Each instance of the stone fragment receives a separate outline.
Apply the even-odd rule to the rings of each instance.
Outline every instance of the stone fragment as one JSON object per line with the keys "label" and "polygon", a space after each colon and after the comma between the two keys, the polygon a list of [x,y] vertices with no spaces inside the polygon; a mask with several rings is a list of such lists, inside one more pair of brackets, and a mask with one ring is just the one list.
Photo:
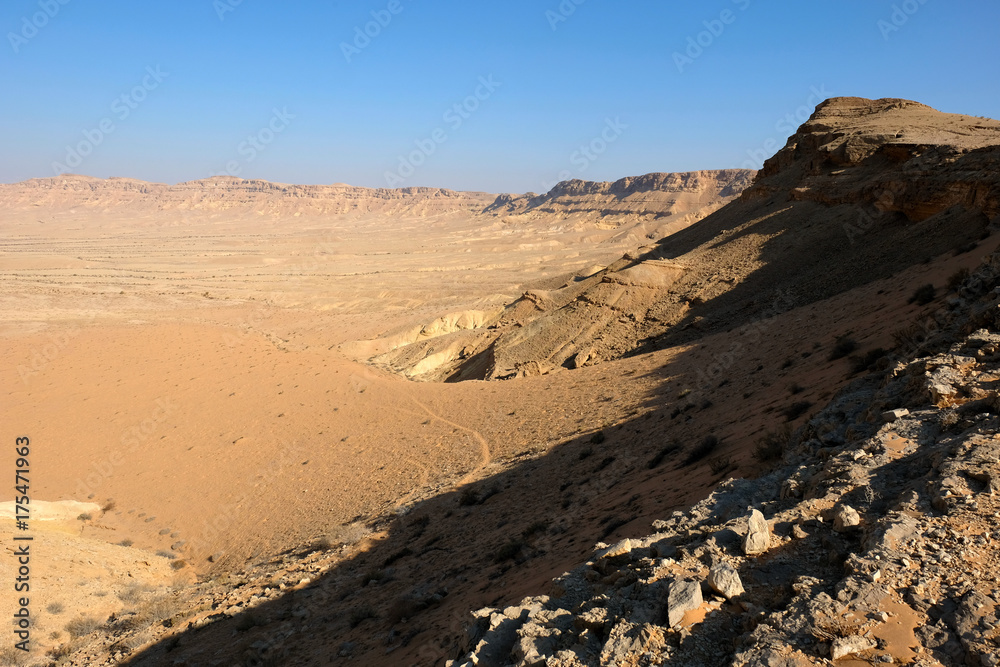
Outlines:
{"label": "stone fragment", "polygon": [[831,659],[836,660],[850,655],[854,655],[876,647],[876,642],[869,638],[857,635],[846,637],[841,637],[834,640],[831,646]]}
{"label": "stone fragment", "polygon": [[860,525],[861,522],[859,513],[855,509],[848,505],[839,505],[835,512],[833,526],[835,531],[843,533],[848,531],[852,528]]}
{"label": "stone fragment", "polygon": [[754,509],[751,513],[748,524],[748,531],[743,543],[743,550],[746,555],[758,555],[764,553],[770,547],[770,528],[763,514],[758,510]]}
{"label": "stone fragment", "polygon": [[721,563],[712,567],[709,573],[707,580],[708,585],[715,591],[729,600],[742,595],[745,591],[738,573],[732,566],[726,563]]}
{"label": "stone fragment", "polygon": [[700,607],[703,602],[700,583],[694,581],[686,580],[675,580],[670,584],[668,592],[668,621],[671,628],[678,628],[685,614]]}

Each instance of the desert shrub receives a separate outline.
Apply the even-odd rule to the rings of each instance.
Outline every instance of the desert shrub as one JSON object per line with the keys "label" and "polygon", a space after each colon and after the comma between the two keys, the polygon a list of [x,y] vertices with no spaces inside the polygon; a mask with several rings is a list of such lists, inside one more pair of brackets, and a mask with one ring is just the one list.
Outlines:
{"label": "desert shrub", "polygon": [[62,613],[65,609],[64,605],[59,602],[53,602],[46,606],[46,609],[48,612],[54,614],[58,614]]}
{"label": "desert shrub", "polygon": [[608,456],[603,459],[595,470],[595,473],[605,469],[612,463],[616,460],[614,456]]}
{"label": "desert shrub", "polygon": [[579,456],[579,460],[584,460],[593,454],[593,450],[591,447],[587,447],[580,451]]}
{"label": "desert shrub", "polygon": [[961,268],[950,276],[947,281],[947,286],[950,291],[956,291],[971,275],[969,268]]}
{"label": "desert shrub", "polygon": [[371,570],[362,576],[361,583],[362,588],[373,582],[378,582],[384,580],[387,574],[382,570]]}
{"label": "desert shrub", "polygon": [[647,469],[655,469],[668,457],[676,453],[682,449],[677,443],[671,443],[663,448],[651,459],[647,465]]}
{"label": "desert shrub", "polygon": [[808,401],[798,401],[787,407],[783,413],[787,422],[791,422],[805,414],[812,406],[812,403]]}
{"label": "desert shrub", "polygon": [[595,444],[602,444],[606,439],[606,434],[602,431],[597,431],[590,439],[590,443]]}
{"label": "desert shrub", "polygon": [[127,538],[122,540],[118,543],[119,546],[126,547],[131,547],[133,544],[133,540]]}
{"label": "desert shrub", "polygon": [[858,346],[857,342],[845,334],[837,338],[829,356],[829,361],[835,361],[844,357],[855,351]]}
{"label": "desert shrub", "polygon": [[779,459],[783,456],[785,447],[790,437],[790,430],[787,426],[779,430],[767,432],[755,441],[754,458],[758,461],[764,463]]}
{"label": "desert shrub", "polygon": [[143,594],[151,590],[148,586],[136,583],[131,583],[122,589],[116,592],[116,597],[127,604],[133,605],[142,599]]}
{"label": "desert shrub", "polygon": [[110,498],[105,504],[101,506],[101,511],[105,513],[112,510],[116,508],[116,502]]}
{"label": "desert shrub", "polygon": [[89,513],[83,513],[79,515],[78,515],[77,519],[81,521],[88,521],[92,520],[92,515]]}
{"label": "desert shrub", "polygon": [[633,519],[629,519],[618,517],[609,517],[601,535],[601,540],[607,537],[623,526],[629,523]]}
{"label": "desert shrub", "polygon": [[783,362],[781,368],[783,370],[790,368],[794,363],[794,359],[790,357]]}
{"label": "desert shrub", "polygon": [[479,504],[479,495],[476,489],[472,487],[466,487],[462,492],[459,499],[459,506],[473,506]]}
{"label": "desert shrub", "polygon": [[789,393],[793,395],[801,393],[805,390],[802,386],[797,383],[792,383],[788,388]]}
{"label": "desert shrub", "polygon": [[908,303],[912,304],[915,303],[922,306],[930,303],[934,300],[936,293],[935,287],[931,284],[925,284],[915,290],[913,296],[909,299]]}
{"label": "desert shrub", "polygon": [[719,444],[719,439],[713,435],[709,435],[704,438],[701,443],[690,452],[683,462],[683,466],[689,466],[705,458],[715,451]]}
{"label": "desert shrub", "polygon": [[812,406],[812,403],[808,401],[798,401],[787,407],[783,412],[787,422],[791,422],[807,413]]}
{"label": "desert shrub", "polygon": [[511,540],[500,548],[494,556],[494,562],[499,563],[513,559],[519,554],[524,545],[524,543],[520,540]]}
{"label": "desert shrub", "polygon": [[349,624],[351,628],[355,628],[368,619],[374,619],[378,617],[375,611],[371,607],[365,606],[354,608],[349,617]]}
{"label": "desert shrub", "polygon": [[90,634],[99,629],[102,625],[101,621],[95,617],[91,616],[79,616],[66,624],[65,629],[72,638],[82,637]]}
{"label": "desert shrub", "polygon": [[543,533],[547,530],[549,525],[547,521],[540,520],[534,522],[522,531],[522,538],[529,539],[538,533]]}
{"label": "desert shrub", "polygon": [[158,556],[172,560],[177,558],[176,554],[165,550],[158,550],[156,553]]}
{"label": "desert shrub", "polygon": [[186,560],[178,559],[171,562],[171,568],[175,570],[179,570],[185,568],[187,565]]}
{"label": "desert shrub", "polygon": [[408,556],[412,555],[413,551],[407,547],[406,547],[394,553],[387,557],[383,564],[383,567],[388,567],[400,560]]}
{"label": "desert shrub", "polygon": [[241,632],[246,632],[255,627],[266,624],[258,614],[253,611],[249,611],[239,615],[236,621],[235,626],[236,631]]}
{"label": "desert shrub", "polygon": [[850,359],[852,363],[852,374],[856,374],[868,371],[875,367],[877,362],[881,359],[886,356],[886,351],[880,347],[868,351],[861,355],[853,355]]}
{"label": "desert shrub", "polygon": [[724,458],[720,457],[709,462],[710,468],[713,475],[722,475],[737,467],[733,462],[731,458],[727,457]]}

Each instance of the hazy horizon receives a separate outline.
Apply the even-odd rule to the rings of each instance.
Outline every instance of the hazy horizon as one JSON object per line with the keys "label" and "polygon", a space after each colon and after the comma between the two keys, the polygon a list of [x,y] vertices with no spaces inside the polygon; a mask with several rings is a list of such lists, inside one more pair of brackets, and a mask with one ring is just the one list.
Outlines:
{"label": "hazy horizon", "polygon": [[905,97],[951,113],[1000,117],[1000,90],[986,84],[1000,50],[989,34],[1000,8],[983,0],[957,6],[925,0],[764,5],[756,0],[723,0],[695,7],[666,7],[637,1],[609,5],[590,0],[508,3],[502,6],[413,5],[407,0],[274,7],[229,0],[189,0],[162,7],[146,7],[115,0],[96,9],[68,0],[19,0],[0,8],[7,43],[0,58],[10,96],[0,108],[0,125],[7,137],[0,181],[9,183],[66,172],[174,184],[220,174],[292,184],[347,184],[365,187],[432,187],[485,192],[543,192],[564,179],[607,181],[648,173],[759,167],[825,97]]}

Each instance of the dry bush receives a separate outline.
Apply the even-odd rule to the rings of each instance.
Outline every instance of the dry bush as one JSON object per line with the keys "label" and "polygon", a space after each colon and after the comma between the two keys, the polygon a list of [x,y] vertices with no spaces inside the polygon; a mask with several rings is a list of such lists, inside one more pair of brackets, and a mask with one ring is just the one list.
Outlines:
{"label": "dry bush", "polygon": [[102,622],[94,616],[79,616],[66,624],[65,629],[73,638],[83,637],[96,631],[102,626]]}

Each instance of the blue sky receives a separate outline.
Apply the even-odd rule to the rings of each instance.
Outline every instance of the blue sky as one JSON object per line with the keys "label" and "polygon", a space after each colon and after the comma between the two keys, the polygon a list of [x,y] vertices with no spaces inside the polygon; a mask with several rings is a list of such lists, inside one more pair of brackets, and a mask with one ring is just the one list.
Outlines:
{"label": "blue sky", "polygon": [[422,185],[495,192],[541,192],[565,177],[604,181],[641,173],[749,166],[775,151],[822,96],[905,97],[951,112],[999,117],[1000,5],[992,0],[712,0],[705,2],[594,0],[483,1],[377,0],[278,3],[261,0],[178,0],[154,3],[119,0],[6,0],[0,8],[0,181],[11,182],[68,171],[101,177],[120,176],[172,183],[223,173],[290,183],[346,183],[373,187]]}

